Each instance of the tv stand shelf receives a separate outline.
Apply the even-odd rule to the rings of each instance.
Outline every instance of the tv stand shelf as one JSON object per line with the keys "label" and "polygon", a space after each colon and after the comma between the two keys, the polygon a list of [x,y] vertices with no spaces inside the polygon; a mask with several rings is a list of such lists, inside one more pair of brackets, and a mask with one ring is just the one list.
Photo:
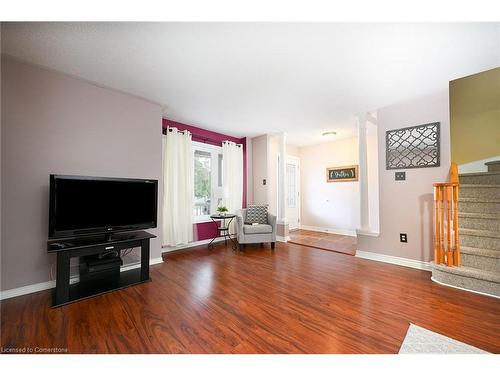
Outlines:
{"label": "tv stand shelf", "polygon": [[[99,236],[83,237],[68,239],[48,240],[48,252],[57,254],[56,287],[54,292],[53,307],[57,307],[76,301],[141,283],[151,281],[149,275],[150,239],[157,237],[145,231],[118,233],[113,234],[111,238],[103,235]],[[120,252],[127,248],[141,247],[141,263],[140,268],[120,272],[119,278],[114,277],[106,278],[96,281],[84,281],[70,285],[70,258],[99,254],[111,250]]]}
{"label": "tv stand shelf", "polygon": [[105,284],[101,282],[87,282],[83,286],[81,282],[70,285],[69,290],[69,299],[68,303],[77,301],[102,294],[121,289],[134,285],[149,281],[151,281],[151,277],[146,280],[141,280],[141,270],[138,268],[127,271],[120,272],[120,277],[118,281],[114,280],[110,278],[109,283]]}

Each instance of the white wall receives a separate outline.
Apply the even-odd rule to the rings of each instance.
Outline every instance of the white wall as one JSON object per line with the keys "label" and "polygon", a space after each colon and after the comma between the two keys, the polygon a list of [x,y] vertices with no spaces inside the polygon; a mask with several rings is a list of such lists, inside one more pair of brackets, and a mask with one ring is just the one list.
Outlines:
{"label": "white wall", "polygon": [[301,176],[301,224],[306,227],[312,227],[328,229],[354,234],[360,223],[359,188],[359,182],[326,182],[326,168],[331,167],[337,167],[358,164],[358,151],[357,138],[350,138],[341,140],[300,148]]}
{"label": "white wall", "polygon": [[[287,144],[287,155],[298,157],[301,163],[301,223],[305,228],[330,229],[343,233],[354,234],[359,225],[359,183],[340,182],[336,183],[326,183],[326,167],[358,164],[358,137],[303,147]],[[278,189],[277,178],[277,157],[279,153],[280,135],[270,134],[251,139],[254,143],[253,169],[255,173],[267,176],[267,186],[263,188],[261,179],[254,181],[254,201],[260,203],[267,203],[271,212],[277,212]],[[378,231],[379,223],[378,200],[378,154],[376,129],[371,129],[367,138],[370,217],[371,228]],[[347,212],[342,215],[338,215],[340,204]],[[267,155],[267,161],[264,161],[264,155]]]}
{"label": "white wall", "polygon": [[246,167],[247,177],[246,181],[247,197],[247,203],[253,203],[253,186],[254,182],[253,175],[253,152],[252,139],[248,137],[245,138],[246,142]]}
{"label": "white wall", "polygon": [[264,204],[268,203],[268,182],[263,186],[263,180],[268,178],[268,135],[263,135],[258,137],[252,138],[252,164],[253,186],[253,200],[249,200],[249,203]]}
{"label": "white wall", "polygon": [[[358,246],[359,250],[424,261],[432,260],[433,253],[433,183],[447,181],[450,167],[450,135],[448,89],[442,92],[387,107],[378,110],[378,144],[379,156],[378,160],[380,192],[380,233],[379,237],[358,236]],[[385,132],[388,130],[418,125],[437,121],[441,122],[441,154],[440,167],[412,169],[406,169],[406,181],[394,181],[395,170],[385,170]],[[399,238],[399,233],[408,233],[408,243],[400,243]]]}
{"label": "white wall", "polygon": [[[492,157],[463,164],[459,165],[458,164],[458,168],[459,174],[471,173],[486,172],[488,171],[488,167],[486,164],[487,162],[496,161],[500,160],[500,155],[499,155]],[[500,148],[500,143],[499,146]]]}
{"label": "white wall", "polygon": [[[252,145],[252,157],[253,191],[253,200],[249,203],[263,203],[268,204],[270,213],[277,215],[278,197],[278,168],[277,163],[280,146],[280,135],[276,134],[268,134],[257,137],[251,139]],[[292,145],[287,145],[287,154],[299,157],[299,147]],[[265,178],[267,182],[265,186],[261,182]]]}
{"label": "white wall", "polygon": [[[55,256],[47,254],[49,173],[64,174],[159,179],[159,202],[161,202],[162,182],[162,140],[161,107],[145,100],[90,84],[84,81],[7,58],[2,57],[2,102],[2,162],[1,166],[2,188],[2,232],[1,289],[5,290],[48,281],[51,267],[55,261]],[[158,228],[149,231],[159,237],[151,242],[151,258],[161,257],[160,233],[161,223],[161,206],[158,210]]]}
{"label": "white wall", "polygon": [[278,157],[280,146],[280,135],[269,135],[268,139],[268,197],[269,211],[275,215],[277,215],[278,199]]}
{"label": "white wall", "polygon": [[378,151],[378,137],[377,133],[378,127],[369,123],[367,127],[367,161],[368,183],[368,195],[369,217],[369,227],[372,232],[378,233],[380,229],[379,218],[379,184]]}
{"label": "white wall", "polygon": [[300,156],[300,147],[294,145],[288,144],[286,146],[286,151],[287,155],[298,157]]}

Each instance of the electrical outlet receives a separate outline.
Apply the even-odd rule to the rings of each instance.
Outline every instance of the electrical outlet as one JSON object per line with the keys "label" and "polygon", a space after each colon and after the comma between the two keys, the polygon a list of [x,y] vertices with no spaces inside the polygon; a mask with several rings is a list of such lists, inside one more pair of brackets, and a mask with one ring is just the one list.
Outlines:
{"label": "electrical outlet", "polygon": [[404,181],[406,178],[406,173],[404,172],[395,172],[395,180],[398,181]]}
{"label": "electrical outlet", "polygon": [[266,179],[263,179],[263,185],[266,185]]}
{"label": "electrical outlet", "polygon": [[408,242],[407,239],[407,234],[405,233],[400,233],[400,242],[406,243]]}

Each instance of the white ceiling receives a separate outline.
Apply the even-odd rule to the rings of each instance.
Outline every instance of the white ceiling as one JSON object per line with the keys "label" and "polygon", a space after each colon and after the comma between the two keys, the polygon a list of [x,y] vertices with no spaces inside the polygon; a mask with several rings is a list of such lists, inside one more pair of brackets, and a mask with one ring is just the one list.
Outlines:
{"label": "white ceiling", "polygon": [[286,131],[292,144],[301,145],[313,144],[322,140],[321,132],[335,129],[338,138],[353,135],[353,116],[357,113],[378,108],[447,88],[449,80],[500,66],[500,27],[498,23],[482,24],[341,24],[259,23],[3,23],[2,28],[2,52],[44,66],[161,103],[168,118],[236,136],[254,136],[266,133]]}

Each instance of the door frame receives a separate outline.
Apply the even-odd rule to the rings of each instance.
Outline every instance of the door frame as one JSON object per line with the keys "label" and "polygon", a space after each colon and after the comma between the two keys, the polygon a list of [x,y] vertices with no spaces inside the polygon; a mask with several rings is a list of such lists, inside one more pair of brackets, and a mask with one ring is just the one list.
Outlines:
{"label": "door frame", "polygon": [[296,191],[297,195],[296,199],[297,205],[297,209],[298,223],[297,228],[293,228],[293,230],[297,229],[301,229],[301,201],[302,197],[301,190],[300,165],[300,158],[292,155],[287,154],[285,158],[285,174],[286,172],[286,165],[288,161],[288,160],[292,160],[296,165],[297,166],[296,175]]}

